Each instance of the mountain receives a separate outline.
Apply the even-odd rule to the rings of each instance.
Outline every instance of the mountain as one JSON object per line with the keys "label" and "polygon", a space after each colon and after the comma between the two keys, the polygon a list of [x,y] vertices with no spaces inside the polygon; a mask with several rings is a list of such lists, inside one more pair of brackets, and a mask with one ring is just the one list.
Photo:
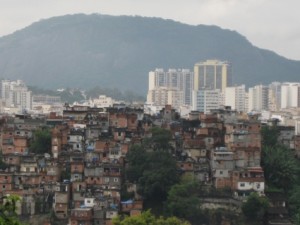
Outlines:
{"label": "mountain", "polygon": [[90,15],[79,14],[63,16],[42,20],[12,34],[0,38],[0,78],[11,79],[23,79],[27,84],[47,88],[72,87],[89,88],[97,86],[104,87],[115,87],[125,90],[132,90],[146,94],[148,82],[148,72],[157,68],[192,68],[196,62],[208,59],[217,59],[230,61],[233,66],[233,79],[236,84],[244,83],[249,86],[259,83],[267,84],[272,81],[299,81],[300,67],[300,61],[290,60],[280,56],[273,52],[255,47],[244,37],[234,31],[222,29],[216,26],[210,26],[202,25],[194,26],[157,18],[132,17],[128,16],[113,16],[94,14]]}

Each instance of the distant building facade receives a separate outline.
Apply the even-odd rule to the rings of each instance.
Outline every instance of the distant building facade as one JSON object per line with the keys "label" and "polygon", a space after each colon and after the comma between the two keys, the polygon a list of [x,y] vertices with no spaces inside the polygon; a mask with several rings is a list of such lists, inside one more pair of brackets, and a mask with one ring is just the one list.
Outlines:
{"label": "distant building facade", "polygon": [[193,72],[187,69],[170,69],[166,72],[162,69],[156,69],[156,70],[149,72],[149,87],[147,97],[147,103],[151,103],[151,104],[164,106],[166,104],[171,104],[174,108],[179,107],[182,105],[191,105],[192,103],[193,76],[194,78]]}
{"label": "distant building facade", "polygon": [[29,91],[26,85],[23,81],[19,80],[15,81],[6,80],[2,80],[1,83],[1,98],[4,102],[6,107],[11,107],[16,108],[21,112],[32,109],[32,95],[31,91]]}
{"label": "distant building facade", "polygon": [[199,90],[203,88],[212,89],[218,89],[224,92],[226,87],[231,86],[232,86],[232,68],[230,63],[225,61],[213,60],[209,60],[205,61],[199,62],[194,65],[194,90]]}
{"label": "distant building facade", "polygon": [[61,97],[59,96],[42,95],[41,95],[33,95],[32,100],[33,98],[33,105],[34,103],[39,104],[41,103],[46,104],[51,104],[49,105],[56,104],[61,104]]}
{"label": "distant building facade", "polygon": [[246,94],[245,85],[239,85],[241,86],[230,87],[226,87],[225,92],[225,105],[227,106],[231,106],[232,109],[235,110],[242,112],[245,112],[246,110],[245,105],[246,107],[246,100],[245,102],[246,97],[245,96]]}
{"label": "distant building facade", "polygon": [[177,89],[173,88],[174,89],[163,87],[159,87],[148,91],[147,100],[148,103],[153,103],[153,104],[158,106],[171,105],[175,108],[179,108],[182,104],[183,106],[183,92]]}
{"label": "distant building facade", "polygon": [[97,99],[92,99],[89,101],[89,105],[95,107],[102,107],[106,108],[108,107],[112,107],[113,105],[116,101],[110,97],[104,95],[100,95]]}
{"label": "distant building facade", "polygon": [[282,109],[294,107],[300,107],[300,83],[283,83],[281,87],[281,107]]}
{"label": "distant building facade", "polygon": [[217,89],[218,90],[204,89],[200,89],[202,90],[194,91],[193,92],[193,110],[201,112],[208,113],[211,111],[209,110],[218,109],[219,109],[222,104],[222,95],[221,91]]}
{"label": "distant building facade", "polygon": [[276,111],[280,110],[281,106],[281,85],[283,85],[279,82],[273,82],[269,85],[268,102],[268,107],[270,111]]}
{"label": "distant building facade", "polygon": [[262,85],[258,85],[251,88],[249,88],[249,90],[248,97],[249,95],[248,102],[248,111],[259,111],[268,110],[268,98],[269,88],[266,86]]}

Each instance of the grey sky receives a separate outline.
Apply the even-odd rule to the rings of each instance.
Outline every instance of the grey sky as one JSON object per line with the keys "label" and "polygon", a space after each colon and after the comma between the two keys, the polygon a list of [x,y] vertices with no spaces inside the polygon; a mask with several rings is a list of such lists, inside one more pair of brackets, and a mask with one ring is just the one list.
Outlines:
{"label": "grey sky", "polygon": [[0,0],[0,36],[3,36],[25,27],[38,20],[66,14],[84,13],[89,14],[94,13],[98,13],[114,15],[138,15],[152,17],[159,17],[171,19],[185,23],[197,25],[202,24],[215,25],[237,31],[248,39],[252,44],[261,48],[269,49],[288,58],[300,60],[300,0],[195,0]]}

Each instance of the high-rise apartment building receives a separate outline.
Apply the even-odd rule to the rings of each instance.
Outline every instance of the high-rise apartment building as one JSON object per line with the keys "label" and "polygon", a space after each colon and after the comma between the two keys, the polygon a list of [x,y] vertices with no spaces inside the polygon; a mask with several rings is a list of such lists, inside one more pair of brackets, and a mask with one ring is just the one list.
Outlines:
{"label": "high-rise apartment building", "polygon": [[259,111],[268,110],[268,96],[269,88],[266,86],[262,85],[258,85],[251,88],[249,88],[248,97],[248,111]]}
{"label": "high-rise apartment building", "polygon": [[269,85],[268,102],[268,107],[270,111],[276,111],[280,110],[281,106],[281,85],[283,85],[279,82],[273,82]]}
{"label": "high-rise apartment building", "polygon": [[[172,93],[172,96],[181,96],[177,101],[176,99],[176,104],[183,105],[191,105],[192,103],[193,76],[193,72],[187,69],[170,69],[166,72],[162,69],[157,69],[154,71],[149,72],[149,88],[147,98],[147,103],[153,103],[157,105],[160,105],[166,97],[166,93]],[[178,92],[175,94],[173,93]]]}
{"label": "high-rise apartment building", "polygon": [[227,106],[231,106],[232,109],[241,112],[245,112],[248,110],[244,107],[246,106],[245,100],[245,96],[246,92],[245,89],[245,85],[239,85],[241,86],[230,87],[226,87],[225,92],[225,105]]}
{"label": "high-rise apartment building", "polygon": [[12,81],[8,80],[2,80],[1,83],[1,99],[6,100],[4,99],[9,99],[9,97],[12,85]]}
{"label": "high-rise apartment building", "polygon": [[209,113],[210,111],[211,110],[220,108],[220,107],[222,104],[222,100],[221,96],[222,94],[220,90],[216,89],[217,90],[205,89],[200,89],[202,90],[193,91],[193,110],[199,111],[200,112]]}
{"label": "high-rise apartment building", "polygon": [[300,120],[299,119],[295,121],[295,135],[300,135]]}
{"label": "high-rise apartment building", "polygon": [[300,107],[300,83],[283,83],[281,87],[281,107],[282,109],[287,108],[296,107]]}
{"label": "high-rise apartment building", "polygon": [[150,71],[149,74],[149,86],[148,90],[152,90],[157,87],[166,87],[166,77],[165,73],[163,69],[157,69],[154,71]]}
{"label": "high-rise apartment building", "polygon": [[2,99],[5,103],[6,107],[14,107],[19,108],[20,112],[22,112],[25,110],[30,110],[32,107],[32,93],[28,89],[24,82],[20,80],[14,81],[6,80],[2,80],[1,83],[1,97]]}
{"label": "high-rise apartment building", "polygon": [[220,92],[224,92],[226,87],[231,86],[232,86],[232,68],[230,63],[228,62],[216,60],[206,60],[208,61],[199,62],[194,65],[194,90],[199,90],[203,88],[208,89],[218,89],[222,91]]}
{"label": "high-rise apartment building", "polygon": [[164,87],[158,87],[156,88],[148,91],[147,99],[147,103],[150,103],[159,106],[172,105],[173,108],[177,108],[177,109],[182,105],[183,99],[183,92],[177,89],[168,88]]}
{"label": "high-rise apartment building", "polygon": [[187,69],[182,69],[181,71],[182,77],[181,75],[182,79],[180,90],[182,90],[183,94],[183,104],[191,106],[192,104],[192,94],[194,82],[194,73]]}

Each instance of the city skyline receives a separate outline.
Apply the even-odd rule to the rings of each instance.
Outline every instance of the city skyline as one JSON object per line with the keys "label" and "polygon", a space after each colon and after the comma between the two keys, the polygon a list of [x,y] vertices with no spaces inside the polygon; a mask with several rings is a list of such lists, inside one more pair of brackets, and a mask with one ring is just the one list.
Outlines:
{"label": "city skyline", "polygon": [[[71,0],[58,1],[57,0],[42,2],[35,0],[30,0],[25,2],[13,0],[2,2],[0,13],[1,24],[0,31],[0,37],[10,34],[29,25],[34,22],[55,16],[82,13],[88,14],[97,13],[115,15],[136,15],[150,17],[160,17],[166,19],[170,19],[193,25],[203,24],[210,25],[216,25],[226,29],[235,30],[244,36],[255,46],[273,51],[285,57],[300,60],[300,47],[298,15],[297,10],[300,3],[295,0],[291,0],[288,5],[284,1],[248,0],[239,1],[237,0],[225,0],[201,1],[191,0],[188,4],[177,0],[171,4],[170,0],[145,2],[130,0],[121,1],[117,0],[109,1],[85,1],[83,2]],[[268,14],[267,12],[273,12]]]}

